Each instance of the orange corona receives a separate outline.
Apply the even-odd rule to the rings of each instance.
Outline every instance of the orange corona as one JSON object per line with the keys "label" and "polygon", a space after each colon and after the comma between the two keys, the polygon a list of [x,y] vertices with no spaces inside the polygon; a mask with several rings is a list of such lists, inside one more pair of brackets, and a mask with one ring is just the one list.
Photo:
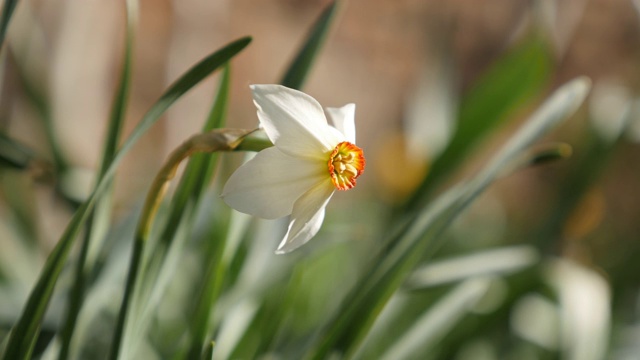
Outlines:
{"label": "orange corona", "polygon": [[336,188],[340,190],[347,190],[353,188],[356,184],[356,180],[364,170],[365,164],[365,159],[362,149],[349,142],[340,142],[334,149],[329,158],[328,165],[328,169],[333,183]]}

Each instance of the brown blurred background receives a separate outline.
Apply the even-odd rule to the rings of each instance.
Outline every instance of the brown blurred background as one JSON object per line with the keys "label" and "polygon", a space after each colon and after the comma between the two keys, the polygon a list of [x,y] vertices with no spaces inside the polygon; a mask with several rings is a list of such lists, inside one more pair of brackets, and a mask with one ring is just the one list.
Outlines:
{"label": "brown blurred background", "polygon": [[[409,1],[345,0],[331,34],[304,88],[324,106],[340,106],[351,101],[357,104],[356,119],[359,143],[367,152],[368,168],[354,194],[371,193],[392,204],[394,196],[404,196],[426,170],[425,158],[409,159],[400,149],[406,141],[402,135],[411,100],[424,80],[433,87],[442,86],[454,108],[455,102],[491,64],[532,28],[541,29],[552,42],[555,53],[555,72],[549,90],[576,76],[587,75],[597,84],[614,84],[632,98],[639,83],[640,19],[632,1],[624,0],[499,0]],[[131,96],[125,136],[170,83],[199,59],[240,36],[253,35],[253,43],[233,60],[229,127],[254,127],[257,121],[248,86],[253,83],[277,83],[317,17],[329,2],[325,0],[230,1],[218,0],[141,0]],[[48,91],[56,130],[64,154],[90,185],[90,173],[96,170],[122,54],[125,15],[123,1],[101,0],[25,0],[20,2],[10,28],[9,42],[16,60],[32,80]],[[168,152],[200,128],[208,112],[215,92],[216,77],[212,77],[178,102],[133,150],[118,175],[116,206],[124,210],[139,201]],[[605,182],[595,190],[590,206],[596,206],[597,224],[608,212],[620,213],[618,229],[631,234],[639,230],[634,219],[639,208],[635,194],[640,175],[634,165],[638,155],[637,146],[628,145],[614,162]],[[46,154],[47,148],[36,113],[18,96],[11,97],[11,80],[4,90],[10,97],[2,124],[9,134]],[[507,207],[535,203],[544,192],[545,182],[563,171],[555,167],[543,173],[536,169],[504,182],[500,191]],[[47,189],[39,188],[41,213],[48,214],[43,234],[54,241],[67,222],[68,212],[51,211],[59,206]],[[443,122],[453,120],[448,106],[435,100],[435,111]],[[391,172],[407,175],[399,184],[384,166],[399,166]],[[516,128],[509,126],[493,140],[498,144]],[[570,141],[575,127],[566,127],[563,137]],[[541,214],[534,209],[518,214],[523,217]],[[534,103],[517,114],[523,117],[533,109]],[[12,80],[11,65],[3,76]]]}

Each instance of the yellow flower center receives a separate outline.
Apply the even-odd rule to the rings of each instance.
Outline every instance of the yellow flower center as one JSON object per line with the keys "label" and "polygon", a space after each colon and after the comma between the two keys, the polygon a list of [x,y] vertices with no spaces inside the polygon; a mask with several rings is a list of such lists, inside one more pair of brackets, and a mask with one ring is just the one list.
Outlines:
{"label": "yellow flower center", "polygon": [[331,154],[328,163],[329,172],[333,183],[336,188],[340,190],[347,190],[353,188],[356,184],[356,180],[364,170],[365,164],[365,160],[362,149],[349,142],[340,142],[335,148]]}

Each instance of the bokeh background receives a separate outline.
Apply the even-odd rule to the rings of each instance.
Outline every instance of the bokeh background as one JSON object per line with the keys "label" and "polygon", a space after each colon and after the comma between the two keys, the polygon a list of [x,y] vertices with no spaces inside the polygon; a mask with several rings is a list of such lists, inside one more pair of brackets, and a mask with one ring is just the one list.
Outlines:
{"label": "bokeh background", "polygon": [[[638,82],[639,20],[632,0],[517,1],[352,1],[346,2],[305,88],[325,106],[340,106],[351,101],[357,104],[358,140],[367,151],[370,167],[360,185],[375,189],[385,201],[397,201],[397,197],[406,196],[427,167],[419,163],[436,155],[443,147],[454,126],[457,101],[491,65],[532,31],[542,32],[552,52],[553,69],[545,84],[546,90],[578,75],[587,75],[608,94],[621,102],[632,97]],[[47,149],[37,112],[22,96],[15,61],[33,84],[49,96],[54,127],[63,154],[82,179],[97,167],[123,47],[124,11],[120,3],[100,1],[33,1],[21,2],[10,30],[11,47],[10,62],[4,75],[9,81],[6,86],[3,125],[7,132],[45,154]],[[230,126],[249,128],[257,124],[247,85],[255,83],[273,83],[279,80],[318,14],[328,1],[148,1],[141,1],[139,31],[135,51],[133,90],[126,124],[129,131],[168,84],[193,63],[234,37],[250,34],[254,37],[253,45],[234,60]],[[125,186],[118,186],[118,206],[126,206],[148,183],[168,152],[198,130],[213,97],[216,80],[212,78],[182,99],[136,148],[122,170]],[[634,214],[633,190],[639,176],[634,167],[618,168],[613,161],[610,172],[622,172],[605,205],[620,209],[621,214]],[[407,140],[405,135],[417,116],[430,127],[416,140]],[[399,149],[407,142],[421,142],[424,154],[409,156]],[[524,196],[545,185],[545,181],[530,180],[516,196]],[[576,138],[584,121],[565,134]],[[535,208],[536,197],[517,200]],[[619,155],[634,158],[632,145]],[[42,235],[56,239],[56,232],[44,231]],[[527,115],[527,107],[511,117]],[[632,218],[625,216],[623,223],[633,224]],[[377,161],[390,158],[398,161]]]}
{"label": "bokeh background", "polygon": [[[611,317],[622,327],[632,324],[631,337],[639,341],[640,276],[640,191],[640,103],[636,95],[640,80],[640,2],[627,0],[409,0],[405,1],[351,0],[341,4],[339,14],[304,88],[325,107],[356,103],[357,140],[367,155],[367,167],[355,190],[336,196],[329,209],[353,222],[363,238],[378,230],[369,219],[387,215],[408,201],[454,134],[461,104],[469,93],[517,49],[534,38],[542,43],[544,70],[539,74],[539,83],[526,99],[501,114],[505,121],[473,145],[461,164],[437,185],[435,193],[474,173],[555,87],[577,76],[586,75],[594,82],[590,97],[576,115],[546,139],[572,145],[572,158],[525,170],[497,182],[452,227],[442,256],[472,252],[493,246],[524,244],[535,246],[543,255],[572,260],[600,274],[611,289]],[[18,186],[32,195],[25,207],[36,216],[35,228],[29,229],[41,249],[37,257],[43,260],[69,221],[73,209],[57,192],[78,200],[87,195],[98,165],[123,51],[125,14],[122,2],[98,0],[24,0],[19,3],[3,54],[0,124],[2,131],[26,145],[47,161],[53,161],[41,110],[32,92],[44,97],[60,152],[68,167],[63,174],[4,175],[0,196],[1,238],[21,236],[10,225],[17,215],[10,210],[11,186]],[[129,131],[171,82],[205,55],[240,36],[253,35],[253,43],[233,60],[228,127],[251,128],[258,124],[248,85],[278,82],[320,12],[330,3],[325,0],[276,0],[272,1],[226,0],[141,0],[140,20],[134,52],[133,81],[125,131]],[[208,112],[217,87],[217,74],[184,96],[138,144],[118,172],[114,205],[117,222],[136,212],[150,182],[169,152],[199,129]],[[24,267],[25,287],[37,277],[38,268]],[[223,168],[228,174],[240,157],[233,155]],[[359,217],[358,212],[366,207],[379,215]],[[11,248],[0,249],[9,257]],[[540,339],[541,346],[555,347]]]}

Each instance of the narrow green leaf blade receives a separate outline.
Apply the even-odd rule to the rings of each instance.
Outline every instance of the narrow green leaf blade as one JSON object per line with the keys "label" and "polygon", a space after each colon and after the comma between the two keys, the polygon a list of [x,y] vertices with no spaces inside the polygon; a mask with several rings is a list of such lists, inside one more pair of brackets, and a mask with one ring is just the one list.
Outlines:
{"label": "narrow green leaf blade", "polygon": [[[140,288],[144,280],[144,271],[148,262],[144,256],[152,224],[157,213],[158,207],[166,192],[167,186],[180,163],[196,152],[234,151],[246,136],[250,134],[255,130],[233,129],[219,129],[219,130],[194,135],[173,151],[155,178],[150,189],[147,194],[141,217],[138,223],[134,238],[134,245],[127,277],[125,291],[118,317],[111,347],[110,359],[129,358],[135,351],[138,344],[137,338],[141,335],[135,320],[141,315],[131,315],[132,311],[146,313],[151,309],[139,300]],[[169,279],[165,275],[163,279]]]}
{"label": "narrow green leaf blade", "polygon": [[[178,231],[181,226],[189,228],[186,232],[190,232],[190,228],[195,216],[195,210],[199,203],[202,195],[211,178],[218,159],[218,154],[194,154],[189,161],[171,202],[168,218],[161,234],[160,239],[151,256],[144,272],[144,277],[141,281],[143,290],[137,295],[136,306],[144,310],[140,314],[136,314],[137,318],[129,322],[138,324],[135,330],[139,333],[145,331],[151,320],[155,309],[162,298],[170,277],[174,276],[176,263],[170,260],[177,258],[182,250],[182,243],[175,244],[181,240]],[[229,93],[230,79],[229,64],[224,67],[218,92],[212,108],[203,129],[206,132],[224,126]],[[198,320],[208,320],[207,316]]]}
{"label": "narrow green leaf blade", "polygon": [[553,207],[548,215],[548,221],[532,235],[531,241],[537,243],[544,248],[550,248],[554,246],[553,240],[558,238],[563,230],[568,218],[585,195],[601,177],[610,164],[612,158],[623,142],[623,138],[619,137],[610,141],[606,141],[594,133],[589,133],[581,153],[576,159],[566,178],[556,191],[558,195]]}
{"label": "narrow green leaf blade", "polygon": [[228,61],[243,49],[250,43],[251,38],[246,37],[233,42],[202,60],[183,75],[168,89],[144,116],[117,154],[93,193],[77,210],[59,241],[49,256],[39,278],[30,295],[22,314],[12,330],[3,358],[7,360],[24,359],[29,358],[38,335],[40,325],[56,284],[78,232],[86,220],[90,211],[94,206],[96,198],[100,196],[106,188],[114,174],[116,169],[126,154],[143,134],[151,127],[174,102],[215,70]]}
{"label": "narrow green leaf blade", "polygon": [[2,15],[0,19],[0,47],[4,42],[8,27],[10,21],[16,6],[17,6],[18,0],[5,0],[2,12]]}
{"label": "narrow green leaf blade", "polygon": [[[93,267],[95,254],[90,254],[91,248],[97,248],[97,244],[103,240],[106,234],[111,217],[111,199],[112,187],[110,183],[103,195],[97,198],[95,207],[89,216],[78,259],[76,263],[74,283],[70,291],[65,322],[63,326],[61,343],[59,355],[59,359],[68,359],[71,349],[71,342],[74,332],[78,316],[84,301],[87,276]],[[131,84],[131,75],[135,30],[138,20],[138,0],[127,0],[126,4],[127,12],[125,48],[119,82],[113,102],[109,120],[106,140],[104,146],[100,169],[97,177],[98,181],[102,178],[111,164],[116,153],[124,121]]]}
{"label": "narrow green leaf blade", "polygon": [[410,204],[411,208],[418,205],[418,201],[424,201],[425,197],[439,180],[444,177],[462,161],[478,142],[507,119],[510,112],[527,101],[540,92],[549,81],[552,69],[552,59],[547,43],[538,37],[531,37],[518,45],[490,68],[464,97],[462,101],[456,129],[450,142],[444,152],[432,165],[427,177],[417,190],[417,195]]}
{"label": "narrow green leaf blade", "polygon": [[117,148],[120,138],[124,122],[131,85],[132,70],[133,62],[133,50],[135,39],[135,31],[138,21],[138,9],[139,5],[137,0],[126,0],[127,19],[124,57],[118,87],[112,106],[111,110],[108,130],[103,153],[99,175],[101,179],[109,168],[117,152]]}
{"label": "narrow green leaf blade", "polygon": [[[251,37],[245,37],[229,44],[220,50],[206,57],[193,67],[173,84],[161,97],[147,113],[131,135],[124,144],[114,160],[114,164],[120,161],[124,153],[130,149],[133,145],[157,120],[172,104],[193,87],[214,71],[227,62],[248,45],[251,41]],[[107,174],[111,173],[114,170],[113,166],[108,169]]]}
{"label": "narrow green leaf blade", "polygon": [[[33,107],[41,120],[51,156],[57,174],[63,174],[68,170],[69,164],[62,150],[58,139],[55,133],[53,117],[49,99],[48,89],[43,85],[38,83],[29,77],[23,64],[13,56],[9,56],[13,60],[12,64],[14,65],[16,75],[20,82],[26,98]],[[66,198],[66,194],[60,194],[68,201],[74,203],[76,202]],[[9,55],[13,55],[12,52],[8,52]]]}
{"label": "narrow green leaf blade", "polygon": [[304,45],[294,59],[281,81],[281,85],[296,89],[301,89],[314,62],[326,38],[328,31],[337,11],[338,6],[338,2],[334,1],[327,7],[318,19],[307,39]]}
{"label": "narrow green leaf blade", "polygon": [[531,144],[553,127],[576,111],[586,96],[590,87],[590,81],[585,78],[578,78],[561,87],[543,104],[491,160],[485,168],[469,182],[446,192],[435,200],[432,205],[420,211],[403,232],[392,242],[396,244],[388,253],[383,253],[372,263],[370,271],[366,272],[367,276],[352,292],[345,300],[337,316],[332,320],[311,354],[313,359],[326,358],[333,350],[345,353],[347,358],[352,356],[388,300],[404,281],[406,277],[424,257],[433,253],[441,243],[441,235],[455,217],[463,210],[489,185],[516,161]]}
{"label": "narrow green leaf blade", "polygon": [[18,170],[26,170],[35,157],[32,151],[24,145],[17,142],[4,134],[0,133],[0,167],[12,168]]}
{"label": "narrow green leaf blade", "polygon": [[395,341],[379,359],[383,360],[406,359],[419,358],[422,350],[436,345],[438,341],[458,323],[481,298],[488,290],[491,283],[489,278],[480,277],[466,280],[458,285],[416,319],[415,323],[400,336]]}
{"label": "narrow green leaf blade", "polygon": [[540,259],[540,253],[531,245],[516,245],[497,248],[475,253],[445,259],[430,263],[415,270],[407,280],[407,287],[411,289],[420,289],[458,282],[480,276],[492,276],[508,274],[535,265]]}

